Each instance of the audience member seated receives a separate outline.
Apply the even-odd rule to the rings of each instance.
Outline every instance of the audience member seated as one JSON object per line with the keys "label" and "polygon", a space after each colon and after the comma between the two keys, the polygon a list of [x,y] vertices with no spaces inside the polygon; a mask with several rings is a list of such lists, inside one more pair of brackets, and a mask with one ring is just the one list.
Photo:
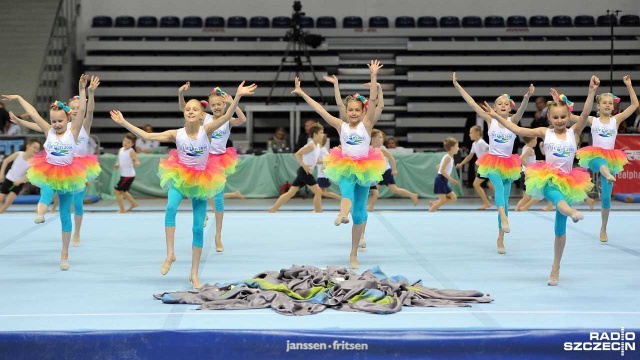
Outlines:
{"label": "audience member seated", "polygon": [[287,143],[287,135],[285,129],[282,127],[278,127],[275,132],[274,136],[268,141],[267,150],[269,152],[275,153],[290,152],[290,149]]}
{"label": "audience member seated", "polygon": [[[141,139],[143,138],[138,138],[135,143],[135,148],[136,152],[141,153],[146,153],[150,154],[154,152],[152,151],[159,146],[159,141],[147,140]],[[153,133],[153,128],[149,123],[143,126],[143,130],[149,133]]]}

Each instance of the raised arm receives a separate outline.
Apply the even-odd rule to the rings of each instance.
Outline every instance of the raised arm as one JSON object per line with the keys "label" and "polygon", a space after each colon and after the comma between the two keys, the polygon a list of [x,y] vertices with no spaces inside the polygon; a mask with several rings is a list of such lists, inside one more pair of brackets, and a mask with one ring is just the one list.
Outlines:
{"label": "raised arm", "polygon": [[595,93],[601,81],[596,76],[592,76],[590,81],[587,99],[585,101],[584,107],[580,115],[577,119],[577,122],[571,127],[575,134],[580,134],[586,125],[589,115],[592,109]]}
{"label": "raised arm", "polygon": [[456,89],[471,108],[489,124],[491,120],[490,114],[489,116],[464,89],[457,81],[456,73],[454,71],[452,75],[453,84]]}
{"label": "raised arm", "polygon": [[8,101],[17,100],[26,112],[34,121],[40,128],[45,134],[49,132],[51,125],[41,117],[37,111],[30,103],[25,100],[19,95],[2,95],[4,101]]}
{"label": "raised arm", "polygon": [[[363,122],[368,132],[370,133],[378,120],[375,116],[375,110],[369,108],[363,119]],[[370,81],[372,85],[377,83],[377,74],[379,69],[384,66],[377,60],[372,60],[368,65],[370,72]],[[378,95],[378,86],[370,86],[370,104],[377,99]]]}
{"label": "raised arm", "polygon": [[638,98],[633,88],[630,75],[625,75],[623,81],[626,86],[629,93],[631,104],[630,106],[620,113],[616,115],[617,126],[619,126],[621,122],[625,121],[625,120],[635,112],[639,105]]}
{"label": "raised arm", "polygon": [[87,134],[90,134],[90,130],[92,125],[93,118],[93,114],[95,109],[95,91],[100,83],[99,77],[95,76],[91,76],[91,79],[88,91],[89,95],[86,114],[83,125]]}
{"label": "raised arm", "polygon": [[310,97],[301,89],[300,85],[300,81],[297,76],[295,79],[295,85],[294,90],[290,93],[300,95],[312,108],[317,113],[331,126],[337,130],[339,134],[343,123],[341,119],[335,117],[330,114],[318,103]]}
{"label": "raised arm", "polygon": [[88,79],[88,75],[82,74],[80,78],[78,86],[79,94],[79,103],[80,103],[78,112],[75,118],[71,120],[71,125],[70,129],[73,135],[75,140],[77,140],[81,129],[83,126],[87,107],[86,100],[86,88]]}
{"label": "raised arm", "polygon": [[112,110],[110,113],[112,120],[118,124],[119,124],[127,129],[138,137],[147,140],[152,140],[168,142],[175,142],[177,134],[177,130],[171,130],[165,131],[161,133],[148,133],[145,131],[128,122],[123,116],[121,112],[117,110]]}
{"label": "raised arm", "polygon": [[236,109],[241,97],[245,95],[249,95],[253,94],[258,85],[252,84],[248,86],[244,86],[245,82],[243,81],[239,86],[235,97],[224,115],[217,119],[215,119],[203,127],[210,138],[211,134],[217,129],[232,118],[232,116]]}
{"label": "raised arm", "polygon": [[342,119],[346,121],[346,107],[344,103],[343,102],[340,91],[338,79],[335,75],[330,76],[332,77],[327,76],[323,76],[323,79],[328,82],[332,83],[334,86],[334,94],[336,102],[337,107],[338,105],[340,119]]}
{"label": "raised arm", "polygon": [[[246,123],[246,117],[239,105],[236,108],[235,113],[237,117],[234,117],[229,121],[231,126],[239,126],[245,123]],[[233,98],[229,94],[225,93],[224,97],[224,101],[229,105],[233,103]]]}
{"label": "raised arm", "polygon": [[535,88],[533,84],[530,84],[529,88],[526,94],[523,96],[523,100],[515,115],[511,117],[511,121],[516,124],[518,124],[526,110],[531,95],[533,95]]}
{"label": "raised arm", "polygon": [[506,128],[515,134],[520,136],[537,137],[544,138],[546,133],[547,128],[541,127],[533,129],[520,127],[516,124],[505,119],[503,117],[496,113],[492,106],[491,106],[485,101],[482,107],[486,115],[497,120]]}
{"label": "raised arm", "polygon": [[184,111],[186,104],[184,97],[184,92],[186,92],[190,87],[190,82],[187,82],[179,88],[179,107],[180,111]]}
{"label": "raised arm", "polygon": [[24,120],[18,117],[11,111],[9,113],[10,117],[10,121],[15,124],[20,125],[27,128],[35,131],[42,132],[43,130],[36,124],[35,123]]}

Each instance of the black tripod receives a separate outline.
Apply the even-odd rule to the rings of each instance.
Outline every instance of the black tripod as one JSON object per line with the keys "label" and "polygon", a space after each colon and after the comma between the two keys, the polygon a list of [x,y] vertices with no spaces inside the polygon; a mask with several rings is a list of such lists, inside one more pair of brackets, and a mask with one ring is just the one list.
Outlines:
{"label": "black tripod", "polygon": [[610,64],[610,93],[614,92],[613,91],[613,83],[614,61],[614,26],[617,22],[617,16],[622,10],[607,10],[607,16],[609,20],[610,26],[610,39],[611,43]]}
{"label": "black tripod", "polygon": [[[307,46],[307,37],[309,34],[301,29],[300,19],[305,13],[300,12],[302,7],[299,1],[295,1],[293,6],[294,12],[292,15],[291,28],[287,32],[285,38],[288,42],[279,67],[265,104],[269,104],[274,90],[279,77],[285,64],[294,66],[296,77],[299,77],[300,72],[306,63],[312,72],[315,84],[319,92],[321,103],[325,103],[322,93],[321,88],[310,58]],[[293,60],[289,61],[290,56]]]}

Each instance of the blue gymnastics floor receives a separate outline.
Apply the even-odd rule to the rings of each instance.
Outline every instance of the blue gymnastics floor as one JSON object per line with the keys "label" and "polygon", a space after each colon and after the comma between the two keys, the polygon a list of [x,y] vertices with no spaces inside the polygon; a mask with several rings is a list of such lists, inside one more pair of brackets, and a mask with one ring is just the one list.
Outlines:
{"label": "blue gymnastics floor", "polygon": [[[4,356],[38,350],[32,341],[66,343],[56,337],[91,334],[108,338],[106,347],[128,342],[117,337],[130,333],[144,341],[172,342],[184,331],[240,344],[260,340],[282,351],[286,347],[282,336],[328,336],[332,339],[362,339],[381,346],[380,335],[389,341],[388,348],[377,355],[408,357],[414,353],[398,353],[398,345],[405,341],[417,341],[411,351],[424,351],[424,344],[444,344],[441,335],[467,345],[476,340],[480,353],[469,353],[471,359],[493,354],[487,347],[496,336],[508,338],[512,347],[496,354],[504,358],[525,357],[542,350],[541,339],[547,339],[547,349],[560,355],[619,356],[619,352],[563,353],[563,341],[588,341],[590,331],[640,330],[640,283],[640,238],[638,234],[638,211],[615,211],[610,215],[608,244],[599,242],[600,213],[587,212],[583,221],[577,224],[569,223],[559,285],[554,288],[546,285],[553,258],[553,212],[510,213],[512,233],[505,240],[507,255],[496,253],[496,211],[447,211],[432,213],[421,211],[378,211],[370,214],[367,229],[368,251],[359,254],[360,272],[377,265],[388,275],[405,275],[410,281],[421,280],[428,287],[480,290],[495,299],[493,303],[473,305],[467,308],[404,308],[398,314],[384,315],[339,312],[329,309],[319,314],[302,317],[282,316],[271,310],[195,311],[196,305],[167,305],[153,299],[153,294],[190,288],[189,279],[191,252],[191,214],[185,210],[178,213],[176,237],[176,261],[166,277],[158,272],[165,255],[163,211],[140,211],[123,215],[98,211],[85,213],[81,247],[70,247],[70,271],[59,271],[60,227],[57,215],[48,215],[46,224],[34,225],[32,212],[13,212],[0,215],[0,281],[4,295],[0,297],[0,349],[9,350]],[[350,226],[333,227],[334,212],[282,211],[274,214],[252,211],[227,211],[223,231],[224,253],[215,252],[213,216],[207,225],[200,274],[202,283],[231,282],[247,278],[266,270],[277,270],[295,265],[348,265]],[[136,355],[114,349],[115,358],[146,358],[142,351]],[[428,354],[448,358],[454,344],[445,351]],[[358,358],[376,358],[373,352],[361,352]],[[91,344],[85,337],[70,341],[75,342]],[[266,358],[285,358],[276,351]],[[627,351],[627,359],[639,354]],[[320,359],[328,354],[314,353]]]}

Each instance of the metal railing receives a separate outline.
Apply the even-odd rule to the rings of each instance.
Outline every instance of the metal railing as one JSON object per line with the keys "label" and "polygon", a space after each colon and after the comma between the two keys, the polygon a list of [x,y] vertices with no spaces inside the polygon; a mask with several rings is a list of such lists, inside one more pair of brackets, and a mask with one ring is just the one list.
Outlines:
{"label": "metal railing", "polygon": [[51,30],[47,47],[44,54],[43,63],[40,72],[39,81],[36,93],[34,105],[43,118],[48,118],[48,114],[51,103],[56,99],[60,92],[60,85],[64,83],[62,80],[64,73],[63,69],[66,62],[70,61],[72,55],[73,57],[76,41],[76,23],[80,4],[80,0],[60,0],[53,25]]}

